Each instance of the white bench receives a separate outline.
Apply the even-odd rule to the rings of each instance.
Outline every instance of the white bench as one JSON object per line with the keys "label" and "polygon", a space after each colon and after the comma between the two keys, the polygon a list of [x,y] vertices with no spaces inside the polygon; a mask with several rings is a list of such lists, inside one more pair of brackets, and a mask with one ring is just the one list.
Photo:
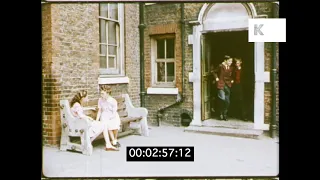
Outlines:
{"label": "white bench", "polygon": [[[90,123],[85,120],[74,117],[71,112],[69,102],[68,100],[60,100],[61,124],[62,131],[61,133],[60,150],[64,151],[68,150],[72,150],[76,151],[81,152],[86,155],[91,155],[93,150],[92,143],[88,134],[88,131],[90,127]],[[118,111],[121,121],[121,127],[118,136],[120,138],[127,135],[132,134],[137,134],[145,136],[149,136],[149,131],[147,122],[147,118],[148,112],[146,108],[140,107],[136,108],[133,106],[128,94],[123,94],[119,97],[115,97],[118,103]],[[84,107],[84,111],[85,110],[93,112],[93,117],[95,120],[96,110],[96,106]],[[74,137],[80,137],[80,143],[70,141]],[[104,138],[102,133],[94,140]],[[94,103],[97,104],[97,100],[90,103]]]}

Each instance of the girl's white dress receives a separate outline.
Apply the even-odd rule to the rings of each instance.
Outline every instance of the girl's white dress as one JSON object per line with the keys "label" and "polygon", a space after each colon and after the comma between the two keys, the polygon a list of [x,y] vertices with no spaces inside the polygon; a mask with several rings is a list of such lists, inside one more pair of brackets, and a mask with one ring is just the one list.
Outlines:
{"label": "girl's white dress", "polygon": [[120,125],[121,123],[119,115],[117,111],[118,107],[117,106],[117,102],[113,97],[109,96],[106,100],[99,98],[98,103],[98,108],[101,109],[101,113],[100,120],[102,122],[106,122],[107,124],[108,130],[118,130],[120,129]]}

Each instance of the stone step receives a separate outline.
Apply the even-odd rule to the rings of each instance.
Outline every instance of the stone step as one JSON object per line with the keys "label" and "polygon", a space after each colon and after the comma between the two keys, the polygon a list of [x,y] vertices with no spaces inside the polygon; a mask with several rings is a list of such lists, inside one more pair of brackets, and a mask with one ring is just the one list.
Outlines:
{"label": "stone step", "polygon": [[254,128],[254,123],[252,122],[247,122],[239,120],[233,119],[230,118],[228,121],[216,120],[214,119],[206,120],[202,122],[202,125],[208,127],[222,127],[226,128],[241,129],[246,129],[250,130]]}
{"label": "stone step", "polygon": [[185,127],[184,132],[189,132],[207,134],[218,135],[225,136],[238,137],[255,139],[259,139],[259,136],[263,134],[263,130],[245,129],[238,129],[222,127],[214,127],[196,126],[190,126],[186,128]]}

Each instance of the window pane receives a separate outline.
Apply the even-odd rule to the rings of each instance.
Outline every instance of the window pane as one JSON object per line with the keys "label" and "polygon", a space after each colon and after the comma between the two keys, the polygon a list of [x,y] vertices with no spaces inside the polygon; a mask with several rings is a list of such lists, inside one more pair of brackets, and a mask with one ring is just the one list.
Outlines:
{"label": "window pane", "polygon": [[107,13],[108,15],[108,3],[101,3],[100,6],[100,16],[108,18],[106,17],[108,17]]}
{"label": "window pane", "polygon": [[160,62],[158,63],[157,64],[157,81],[160,82],[165,82],[165,64],[164,62]]}
{"label": "window pane", "polygon": [[161,40],[157,40],[157,58],[164,58],[165,57],[164,52],[164,48],[165,44],[164,46],[164,41],[162,38]]}
{"label": "window pane", "polygon": [[106,57],[107,53],[107,49],[105,45],[100,45],[100,54],[105,55]]}
{"label": "window pane", "polygon": [[173,61],[172,63],[170,62],[171,63],[167,63],[167,82],[173,82],[174,80],[174,75],[175,69]]}
{"label": "window pane", "polygon": [[174,58],[174,49],[175,51],[174,46],[174,39],[167,39],[166,42],[167,43],[166,46],[167,55],[166,53],[167,57],[165,58]]}
{"label": "window pane", "polygon": [[114,3],[110,3],[109,6],[109,11],[110,9],[109,14],[109,18],[112,19],[118,20],[118,4]]}
{"label": "window pane", "polygon": [[108,64],[108,68],[115,68],[115,58],[114,57],[110,57],[109,55]]}
{"label": "window pane", "polygon": [[116,44],[116,23],[111,21],[109,21],[108,24],[108,44]]}
{"label": "window pane", "polygon": [[117,55],[116,51],[117,47],[113,46],[109,46],[109,53],[108,51],[109,54],[107,55]]}
{"label": "window pane", "polygon": [[106,63],[106,56],[100,56],[100,68],[104,69],[107,68]]}
{"label": "window pane", "polygon": [[106,21],[105,20],[101,20],[100,18],[100,43],[106,43]]}

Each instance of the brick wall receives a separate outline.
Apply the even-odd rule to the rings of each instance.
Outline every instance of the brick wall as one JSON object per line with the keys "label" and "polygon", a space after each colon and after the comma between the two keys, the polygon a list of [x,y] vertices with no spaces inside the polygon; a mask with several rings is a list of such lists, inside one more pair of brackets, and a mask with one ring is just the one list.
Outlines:
{"label": "brick wall", "polygon": [[125,52],[126,74],[129,78],[130,79],[130,83],[128,85],[127,90],[130,97],[134,106],[139,107],[140,107],[140,57],[139,30],[138,26],[139,24],[139,4],[137,3],[133,3],[131,4],[125,4]]}
{"label": "brick wall", "polygon": [[43,96],[42,100],[43,108],[42,116],[43,122],[43,127],[42,125],[43,131],[44,143],[54,144],[58,141],[57,137],[60,132],[59,129],[59,124],[55,124],[58,121],[57,116],[59,116],[58,100],[60,97],[61,87],[60,89],[61,82],[60,80],[61,76],[51,68],[58,65],[53,60],[52,53],[53,55],[52,46],[53,42],[52,37],[53,32],[52,31],[52,26],[51,15],[52,13],[50,4],[46,4],[42,6],[42,92]]}
{"label": "brick wall", "polygon": [[[84,89],[88,91],[89,99],[97,97],[98,78],[99,56],[99,39],[98,8],[97,4],[60,4],[56,3],[43,5],[43,15],[50,23],[51,27],[43,24],[46,28],[50,29],[50,33],[43,31],[44,38],[48,36],[51,41],[51,46],[47,46],[43,48],[43,60],[45,69],[43,72],[43,94],[44,98],[43,111],[43,143],[53,145],[59,144],[61,131],[60,122],[60,118],[59,99],[66,99],[70,100],[77,91]],[[51,52],[46,56],[46,51]],[[49,41],[44,39],[44,42]]]}
{"label": "brick wall", "polygon": [[[148,87],[152,87],[151,80],[152,76],[151,67],[151,47],[150,43],[151,41],[150,37],[155,37],[167,34],[175,34],[175,50],[176,54],[175,58],[176,66],[176,86],[181,94],[182,92],[182,75],[181,32],[181,9],[180,4],[170,3],[164,3],[166,4],[161,4],[146,6],[145,11],[145,24],[146,22],[145,37],[145,80],[146,90]],[[190,86],[192,89],[192,84],[188,85],[188,72],[192,70],[192,54],[185,53],[185,64],[184,68],[185,74],[184,78],[185,84],[185,90],[184,94],[185,100],[184,102],[166,110],[163,114],[168,116],[162,120],[169,123],[178,126],[180,125],[180,115],[183,109],[189,112],[192,112],[193,103],[192,100],[192,90],[190,90]],[[175,103],[176,101],[176,95],[150,95],[150,94],[146,96],[146,108],[148,108],[149,114],[148,120],[150,124],[157,124],[157,113],[159,108],[165,107]],[[185,42],[185,51],[188,46]],[[186,35],[184,41],[187,42],[187,37]],[[187,59],[187,58],[189,58],[189,63]]]}
{"label": "brick wall", "polygon": [[[42,28],[42,34],[43,78],[43,144],[48,145],[58,145],[60,140],[61,131],[59,101],[61,99],[66,99],[70,100],[79,90],[87,90],[89,100],[97,99],[99,96],[98,92],[99,62],[99,5],[96,3],[56,3],[42,5],[42,17],[43,21]],[[113,95],[115,96],[128,92],[135,106],[140,106],[140,99],[139,95],[140,87],[139,54],[139,42],[138,29],[139,13],[137,4],[132,4],[125,7],[127,21],[125,23],[127,30],[125,32],[125,46],[126,74],[130,79],[130,84],[118,84],[112,85]]]}

